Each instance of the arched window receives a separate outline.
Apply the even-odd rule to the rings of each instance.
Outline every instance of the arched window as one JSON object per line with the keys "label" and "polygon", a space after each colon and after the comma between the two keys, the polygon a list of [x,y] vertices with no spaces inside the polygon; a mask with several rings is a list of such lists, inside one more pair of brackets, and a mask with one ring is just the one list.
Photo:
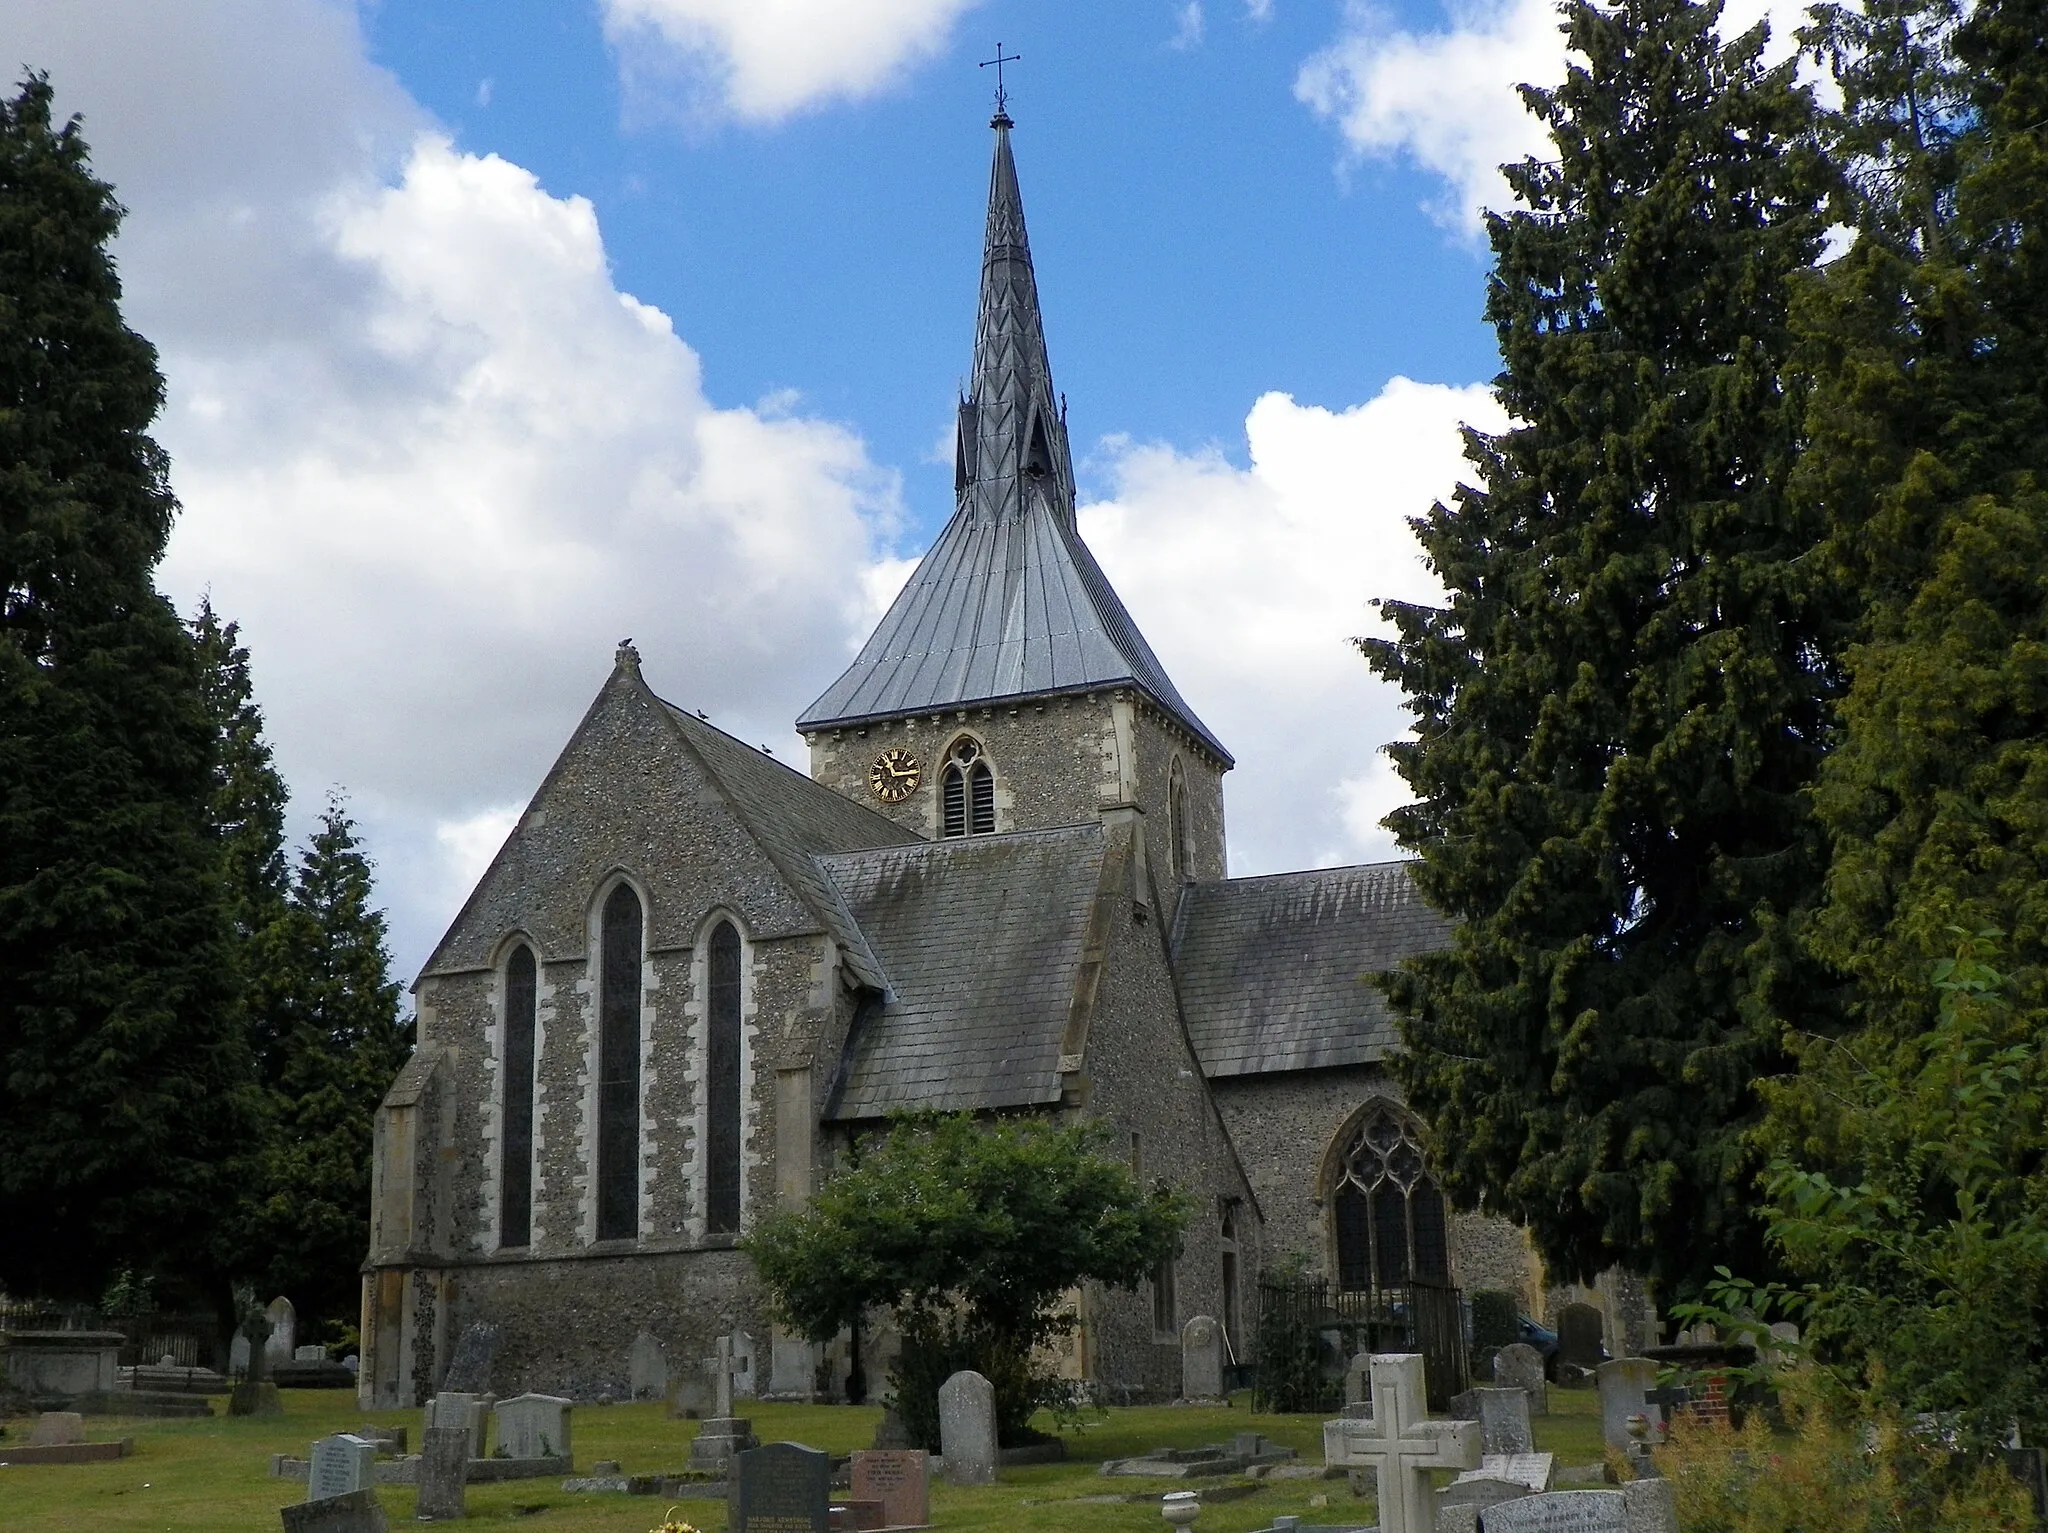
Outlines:
{"label": "arched window", "polygon": [[1333,1205],[1340,1287],[1350,1291],[1395,1286],[1415,1281],[1446,1283],[1449,1279],[1444,1199],[1429,1173],[1413,1119],[1392,1104],[1378,1103],[1368,1112],[1346,1145],[1337,1168]]}
{"label": "arched window", "polygon": [[533,1098],[537,967],[533,949],[522,943],[514,947],[506,960],[504,980],[504,1015],[501,1088],[500,1247],[517,1248],[529,1245],[531,1224]]}
{"label": "arched window", "polygon": [[603,909],[600,963],[597,1168],[597,1240],[634,1239],[638,1233],[640,1133],[640,1018],[642,994],[642,906],[635,892],[622,881],[610,894]]}
{"label": "arched window", "polygon": [[1194,877],[1194,862],[1192,836],[1189,818],[1185,775],[1180,761],[1177,757],[1170,768],[1168,804],[1169,873],[1176,882],[1192,881]]}
{"label": "arched window", "polygon": [[740,1227],[741,1181],[741,1063],[742,945],[733,923],[721,920],[710,935],[707,958],[707,1002],[705,1191],[707,1232],[735,1233]]}
{"label": "arched window", "polygon": [[993,834],[996,828],[993,775],[976,741],[962,738],[950,749],[942,778],[942,834],[947,838]]}

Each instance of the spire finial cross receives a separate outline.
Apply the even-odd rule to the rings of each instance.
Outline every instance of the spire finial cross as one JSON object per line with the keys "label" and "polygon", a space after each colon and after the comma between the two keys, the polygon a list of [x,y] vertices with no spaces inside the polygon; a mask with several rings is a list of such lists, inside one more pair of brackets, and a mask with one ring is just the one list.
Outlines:
{"label": "spire finial cross", "polygon": [[992,66],[997,68],[996,111],[997,117],[1006,117],[1007,95],[1003,80],[1003,67],[1006,63],[1021,61],[1021,54],[1005,55],[1000,40],[997,45],[996,56],[988,61],[980,61],[978,67],[984,68]]}

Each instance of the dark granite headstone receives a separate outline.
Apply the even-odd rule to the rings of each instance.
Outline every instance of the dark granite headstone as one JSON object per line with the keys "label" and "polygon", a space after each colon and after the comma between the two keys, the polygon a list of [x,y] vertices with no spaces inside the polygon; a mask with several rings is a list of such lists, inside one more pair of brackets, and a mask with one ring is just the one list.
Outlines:
{"label": "dark granite headstone", "polygon": [[279,1509],[283,1533],[388,1533],[387,1519],[373,1489],[363,1489],[345,1495],[287,1505]]}
{"label": "dark granite headstone", "polygon": [[1590,1370],[1595,1368],[1605,1359],[1603,1317],[1597,1308],[1584,1302],[1565,1305],[1558,1318],[1559,1356],[1560,1363]]}
{"label": "dark granite headstone", "polygon": [[831,1455],[794,1443],[778,1442],[737,1454],[728,1489],[728,1533],[828,1533],[831,1468]]}
{"label": "dark granite headstone", "polygon": [[459,1340],[446,1375],[440,1386],[440,1392],[483,1394],[490,1392],[492,1367],[501,1331],[497,1325],[479,1322],[469,1326]]}

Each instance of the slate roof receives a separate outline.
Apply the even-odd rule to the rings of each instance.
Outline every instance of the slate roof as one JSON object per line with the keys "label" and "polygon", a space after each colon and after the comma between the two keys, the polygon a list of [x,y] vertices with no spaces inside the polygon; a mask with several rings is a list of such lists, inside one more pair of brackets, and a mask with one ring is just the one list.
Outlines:
{"label": "slate roof", "polygon": [[1182,699],[1075,528],[1076,493],[1063,409],[1056,404],[1006,115],[998,114],[971,389],[960,407],[956,444],[956,512],[851,666],[796,722],[802,731],[965,705],[1130,684],[1141,689],[1230,763],[1230,755]]}
{"label": "slate roof", "polygon": [[870,1119],[898,1110],[979,1110],[1058,1102],[1062,1087],[1058,1068],[1105,852],[1102,826],[1089,825],[822,856],[817,860],[890,976],[891,994],[866,1006],[856,1021],[826,1115],[837,1122]]}
{"label": "slate roof", "polygon": [[1396,966],[1402,958],[1447,945],[1450,925],[1423,901],[1405,861],[1229,880],[1189,887],[1176,914],[1174,960],[1185,1020],[1205,1074],[1212,1078],[1376,1062],[1399,1045],[1392,1016],[1369,976]]}

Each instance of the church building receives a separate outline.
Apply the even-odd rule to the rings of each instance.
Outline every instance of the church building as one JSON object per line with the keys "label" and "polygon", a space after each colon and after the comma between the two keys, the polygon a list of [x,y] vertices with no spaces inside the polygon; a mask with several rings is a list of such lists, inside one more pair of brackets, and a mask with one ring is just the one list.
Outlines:
{"label": "church building", "polygon": [[471,1322],[499,1327],[494,1388],[592,1398],[693,1379],[719,1335],[741,1338],[741,1393],[833,1400],[879,1384],[878,1336],[818,1346],[778,1330],[738,1238],[764,1212],[807,1200],[856,1136],[909,1109],[1094,1119],[1142,1178],[1179,1183],[1198,1207],[1181,1253],[1137,1293],[1085,1290],[1068,1369],[1112,1400],[1171,1399],[1181,1391],[1180,1327],[1197,1313],[1219,1320],[1231,1355],[1250,1362],[1261,1273],[1283,1260],[1353,1292],[1422,1284],[1539,1292],[1519,1231],[1448,1212],[1384,1063],[1397,1038],[1371,975],[1447,939],[1401,863],[1230,878],[1222,787],[1233,757],[1168,677],[1079,534],[1067,419],[1051,377],[1006,114],[998,110],[970,388],[957,414],[955,513],[852,665],[795,721],[811,752],[806,776],[657,695],[630,643],[417,980],[418,1047],[380,1107],[362,1317],[364,1406],[408,1406],[433,1393]]}

